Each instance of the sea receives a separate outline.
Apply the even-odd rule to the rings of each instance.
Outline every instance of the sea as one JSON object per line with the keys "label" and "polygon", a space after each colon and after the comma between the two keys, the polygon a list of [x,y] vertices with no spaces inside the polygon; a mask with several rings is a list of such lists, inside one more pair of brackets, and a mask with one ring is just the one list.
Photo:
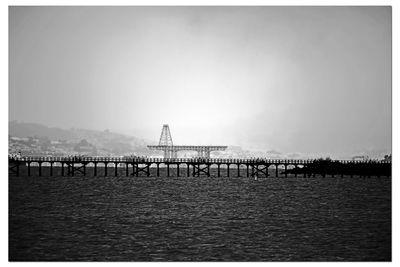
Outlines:
{"label": "sea", "polygon": [[9,176],[9,261],[222,261],[391,261],[391,177],[293,177],[283,178],[219,177],[126,177],[102,176],[44,177],[23,175],[19,177]]}

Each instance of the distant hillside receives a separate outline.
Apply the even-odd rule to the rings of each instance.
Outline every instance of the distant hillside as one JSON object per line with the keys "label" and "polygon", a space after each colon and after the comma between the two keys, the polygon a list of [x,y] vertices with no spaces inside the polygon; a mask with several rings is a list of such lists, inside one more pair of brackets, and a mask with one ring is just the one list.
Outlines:
{"label": "distant hillside", "polygon": [[76,136],[72,131],[64,129],[56,128],[51,128],[40,124],[11,121],[9,124],[9,136],[22,137],[20,138],[27,137],[31,137],[36,136],[43,137],[47,137],[52,140],[65,139],[74,139]]}
{"label": "distant hillside", "polygon": [[[103,131],[99,131],[83,129],[65,129],[48,127],[40,124],[11,121],[9,124],[9,137],[28,138],[38,138],[38,143],[32,147],[39,147],[35,150],[34,148],[28,149],[22,144],[14,144],[15,139],[11,146],[16,147],[20,150],[32,151],[31,153],[38,153],[49,154],[57,150],[60,153],[72,153],[79,152],[83,148],[77,149],[80,144],[84,143],[90,144],[90,152],[95,153],[92,151],[96,150],[98,155],[118,155],[135,153],[142,154],[147,154],[151,152],[147,149],[147,142],[143,139],[112,132],[107,130]],[[61,141],[63,145],[59,144],[49,146],[48,141]]]}

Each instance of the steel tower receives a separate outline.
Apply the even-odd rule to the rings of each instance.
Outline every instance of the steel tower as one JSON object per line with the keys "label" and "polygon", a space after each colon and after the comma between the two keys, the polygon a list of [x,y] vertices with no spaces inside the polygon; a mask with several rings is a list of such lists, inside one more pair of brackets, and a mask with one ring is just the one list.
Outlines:
{"label": "steel tower", "polygon": [[159,142],[159,146],[173,146],[173,143],[172,138],[168,124],[164,124],[162,130],[162,131]]}

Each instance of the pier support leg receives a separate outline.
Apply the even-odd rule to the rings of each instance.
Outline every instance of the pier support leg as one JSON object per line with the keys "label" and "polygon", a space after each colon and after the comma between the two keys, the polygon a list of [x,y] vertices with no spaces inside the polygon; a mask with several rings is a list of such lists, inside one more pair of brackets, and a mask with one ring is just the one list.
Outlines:
{"label": "pier support leg", "polygon": [[287,178],[287,165],[285,163],[284,167],[285,171],[285,178]]}
{"label": "pier support leg", "polygon": [[237,167],[237,176],[240,177],[241,177],[240,172],[240,165],[238,162]]}
{"label": "pier support leg", "polygon": [[219,178],[220,176],[220,164],[217,164],[217,171],[218,169],[217,174]]}
{"label": "pier support leg", "polygon": [[117,177],[118,175],[118,163],[115,162],[114,164],[115,168],[115,171],[114,176]]}
{"label": "pier support leg", "polygon": [[170,173],[169,164],[167,164],[167,177],[170,177]]}
{"label": "pier support leg", "polygon": [[279,173],[278,172],[278,165],[275,165],[276,169],[276,176],[277,178]]}
{"label": "pier support leg", "polygon": [[64,162],[62,162],[61,165],[61,176],[64,176]]}
{"label": "pier support leg", "polygon": [[51,162],[50,165],[50,176],[53,176],[53,162]]}
{"label": "pier support leg", "polygon": [[97,163],[94,163],[94,176],[97,176]]}
{"label": "pier support leg", "polygon": [[41,169],[42,163],[39,162],[39,176],[42,176],[42,167]]}
{"label": "pier support leg", "polygon": [[8,170],[9,176],[14,175],[18,177],[19,175],[19,169],[20,163],[18,162],[14,162],[16,163],[12,162],[12,163],[9,162]]}
{"label": "pier support leg", "polygon": [[157,177],[161,176],[159,174],[159,165],[161,164],[157,163],[156,165],[157,171]]}
{"label": "pier support leg", "polygon": [[105,161],[104,165],[105,163],[105,176],[107,176],[107,163]]}
{"label": "pier support leg", "polygon": [[177,177],[180,177],[180,175],[179,162],[177,165]]}
{"label": "pier support leg", "polygon": [[227,164],[227,177],[230,177],[230,164]]}
{"label": "pier support leg", "polygon": [[135,176],[138,177],[138,164],[134,163],[136,164],[132,164],[133,170],[132,176],[133,174],[134,178]]}
{"label": "pier support leg", "polygon": [[249,166],[250,165],[246,164],[246,177],[249,177]]}
{"label": "pier support leg", "polygon": [[190,177],[190,166],[188,162],[187,165],[187,177]]}

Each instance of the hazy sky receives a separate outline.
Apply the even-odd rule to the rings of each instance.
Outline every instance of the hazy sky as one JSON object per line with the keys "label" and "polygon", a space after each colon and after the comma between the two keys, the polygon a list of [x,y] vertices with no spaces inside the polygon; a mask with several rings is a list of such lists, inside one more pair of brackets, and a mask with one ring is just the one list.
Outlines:
{"label": "hazy sky", "polygon": [[198,144],[239,145],[267,150],[274,149],[286,153],[291,152],[338,155],[355,154],[366,151],[391,151],[391,7],[10,7],[9,16],[9,119],[41,123],[52,126],[121,131],[158,141],[163,123],[169,123],[175,144]]}

